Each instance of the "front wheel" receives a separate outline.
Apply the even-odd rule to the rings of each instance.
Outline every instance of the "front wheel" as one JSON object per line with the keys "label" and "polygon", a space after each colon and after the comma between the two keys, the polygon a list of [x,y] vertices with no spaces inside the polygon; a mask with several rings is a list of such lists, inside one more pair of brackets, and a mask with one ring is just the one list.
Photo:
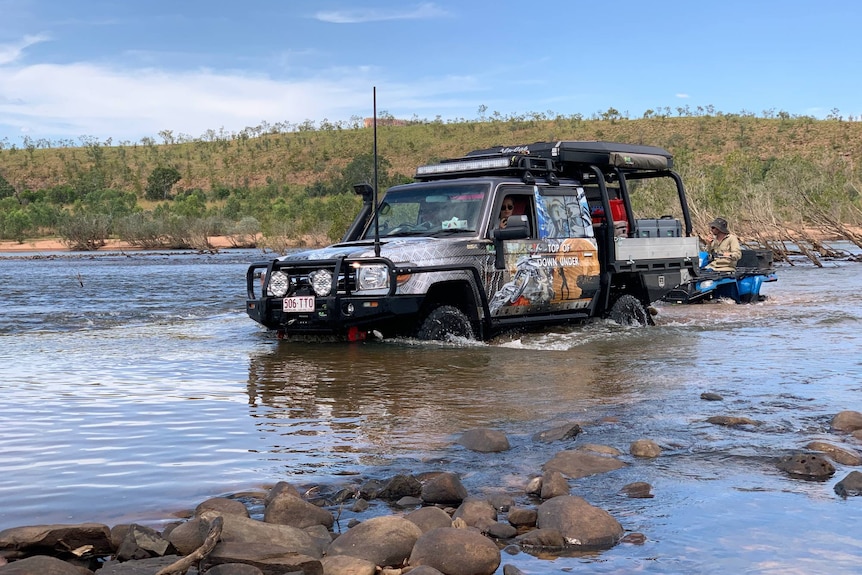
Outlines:
{"label": "front wheel", "polygon": [[474,333],[469,318],[459,309],[453,306],[443,305],[433,309],[424,319],[417,333],[418,339],[440,341],[445,341],[453,337],[473,339]]}
{"label": "front wheel", "polygon": [[615,301],[609,313],[609,318],[622,326],[641,326],[652,325],[653,321],[651,315],[640,301],[630,294],[624,294]]}

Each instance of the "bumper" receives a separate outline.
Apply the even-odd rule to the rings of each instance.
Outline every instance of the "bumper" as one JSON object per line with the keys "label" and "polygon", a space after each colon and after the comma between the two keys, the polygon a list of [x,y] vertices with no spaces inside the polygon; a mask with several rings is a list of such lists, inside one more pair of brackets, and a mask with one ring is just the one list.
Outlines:
{"label": "bumper", "polygon": [[382,332],[389,332],[409,323],[418,314],[422,301],[422,296],[401,296],[380,298],[362,297],[335,296],[333,297],[315,298],[315,310],[311,312],[284,312],[281,298],[246,299],[246,312],[249,317],[269,329],[283,332],[287,335],[318,335],[345,336],[352,328],[364,331],[378,330]]}

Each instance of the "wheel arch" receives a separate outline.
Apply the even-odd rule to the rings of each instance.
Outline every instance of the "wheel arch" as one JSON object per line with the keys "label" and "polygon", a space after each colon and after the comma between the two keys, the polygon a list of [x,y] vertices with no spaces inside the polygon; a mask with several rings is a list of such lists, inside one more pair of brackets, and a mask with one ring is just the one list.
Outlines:
{"label": "wheel arch", "polygon": [[480,307],[477,302],[476,291],[472,283],[462,279],[454,279],[435,283],[429,288],[420,310],[420,321],[436,308],[442,305],[450,305],[459,309],[468,317],[473,327],[474,332],[478,337],[483,338],[484,330],[482,319],[487,314],[480,314]]}

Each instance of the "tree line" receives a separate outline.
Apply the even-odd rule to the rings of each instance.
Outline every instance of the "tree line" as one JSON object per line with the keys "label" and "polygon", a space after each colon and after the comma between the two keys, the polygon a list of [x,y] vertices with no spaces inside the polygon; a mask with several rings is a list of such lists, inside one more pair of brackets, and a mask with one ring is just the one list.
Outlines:
{"label": "tree line", "polygon": [[[372,131],[357,121],[347,126],[324,123],[322,127],[306,126],[289,133],[260,130],[241,136],[206,141],[181,141],[166,131],[164,143],[108,145],[91,140],[74,147],[7,147],[0,149],[0,238],[19,241],[58,235],[72,249],[96,249],[113,237],[143,248],[208,248],[208,238],[227,235],[237,247],[265,247],[280,252],[293,245],[326,243],[340,238],[360,206],[352,185],[373,180]],[[417,165],[496,145],[565,139],[606,140],[657,145],[670,150],[686,185],[696,230],[704,234],[707,222],[717,215],[726,216],[746,244],[771,248],[779,258],[799,249],[814,261],[831,254],[821,241],[825,235],[860,243],[858,228],[862,221],[859,196],[862,122],[843,120],[835,111],[826,121],[774,112],[763,116],[719,114],[712,110],[682,111],[676,118],[660,108],[635,121],[612,108],[590,120],[577,116],[530,115],[502,120],[496,114],[473,121],[414,121],[378,127],[381,155],[378,171],[380,189],[407,181]],[[641,208],[661,215],[667,208],[658,192],[646,187],[633,197]]]}

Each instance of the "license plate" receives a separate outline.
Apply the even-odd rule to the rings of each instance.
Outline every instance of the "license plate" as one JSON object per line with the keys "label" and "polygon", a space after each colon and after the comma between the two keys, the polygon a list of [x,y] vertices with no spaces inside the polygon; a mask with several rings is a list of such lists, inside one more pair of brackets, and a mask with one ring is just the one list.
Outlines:
{"label": "license plate", "polygon": [[290,313],[313,312],[315,308],[315,298],[312,296],[295,296],[293,297],[287,297],[283,299],[283,311]]}

